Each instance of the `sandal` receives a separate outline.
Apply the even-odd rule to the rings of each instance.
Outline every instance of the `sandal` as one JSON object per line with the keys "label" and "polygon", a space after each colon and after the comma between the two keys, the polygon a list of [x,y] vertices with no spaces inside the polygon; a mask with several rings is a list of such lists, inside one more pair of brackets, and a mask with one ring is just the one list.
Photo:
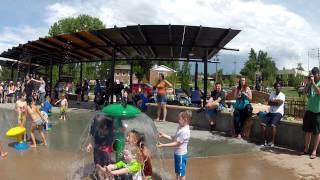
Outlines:
{"label": "sandal", "polygon": [[310,159],[315,159],[316,158],[316,154],[311,154]]}

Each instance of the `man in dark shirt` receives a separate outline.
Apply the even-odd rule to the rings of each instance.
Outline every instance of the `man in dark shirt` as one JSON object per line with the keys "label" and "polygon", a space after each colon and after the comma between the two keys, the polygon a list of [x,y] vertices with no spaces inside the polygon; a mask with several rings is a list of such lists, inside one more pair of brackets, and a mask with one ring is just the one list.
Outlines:
{"label": "man in dark shirt", "polygon": [[206,106],[207,118],[209,122],[210,127],[210,131],[213,131],[215,128],[216,123],[214,118],[225,106],[225,94],[223,90],[222,92],[222,88],[221,83],[217,82],[215,85],[215,87],[214,91],[211,92],[211,96]]}
{"label": "man in dark shirt", "polygon": [[27,74],[26,77],[25,81],[26,79],[26,81],[24,85],[24,91],[26,94],[27,101],[32,100],[30,99],[33,99],[28,97],[32,97],[32,92],[34,89],[34,85],[29,74]]}

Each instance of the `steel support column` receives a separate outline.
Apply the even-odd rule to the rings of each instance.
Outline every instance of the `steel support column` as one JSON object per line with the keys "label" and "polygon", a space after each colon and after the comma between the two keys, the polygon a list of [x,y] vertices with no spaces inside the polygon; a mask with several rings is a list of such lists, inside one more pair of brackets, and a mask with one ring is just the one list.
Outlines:
{"label": "steel support column", "polygon": [[207,72],[208,68],[207,70],[208,66],[208,58],[207,60],[208,54],[208,49],[205,50],[205,55],[203,60],[204,64],[204,94],[203,103],[203,107],[205,107],[206,103],[207,94],[207,90],[208,74]]}
{"label": "steel support column", "polygon": [[131,92],[133,89],[132,83],[133,81],[133,60],[131,60],[130,63],[130,86]]}
{"label": "steel support column", "polygon": [[80,63],[80,82],[82,85],[83,75],[83,65],[84,64]]}
{"label": "steel support column", "polygon": [[194,87],[198,87],[198,63],[196,62],[195,66],[195,70],[194,81]]}
{"label": "steel support column", "polygon": [[116,56],[116,52],[115,48],[113,48],[112,52],[112,56],[111,71],[110,69],[111,76],[109,77],[111,77],[110,81],[111,79],[111,84],[110,88],[111,86],[110,90],[111,92],[110,91],[111,102],[109,103],[113,104],[113,100],[114,90],[115,86],[114,88],[114,78],[115,66]]}
{"label": "steel support column", "polygon": [[50,89],[49,96],[52,97],[53,82],[53,68],[52,57],[50,60]]}
{"label": "steel support column", "polygon": [[14,70],[12,65],[11,67],[11,76],[10,80],[13,81]]}

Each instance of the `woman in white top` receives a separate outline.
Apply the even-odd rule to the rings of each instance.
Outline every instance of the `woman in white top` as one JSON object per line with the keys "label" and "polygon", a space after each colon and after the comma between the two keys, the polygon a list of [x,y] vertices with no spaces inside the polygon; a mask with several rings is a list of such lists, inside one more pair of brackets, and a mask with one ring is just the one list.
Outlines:
{"label": "woman in white top", "polygon": [[39,94],[39,100],[42,107],[45,101],[45,97],[46,93],[45,86],[46,85],[44,79],[43,81],[43,77],[40,77],[40,80],[37,80],[32,78],[31,80],[36,81],[34,82],[40,83],[40,86],[38,90]]}
{"label": "woman in white top", "polygon": [[9,84],[8,88],[7,101],[9,103],[13,103],[14,101],[14,96],[16,89],[15,85],[14,85],[13,81],[10,81]]}

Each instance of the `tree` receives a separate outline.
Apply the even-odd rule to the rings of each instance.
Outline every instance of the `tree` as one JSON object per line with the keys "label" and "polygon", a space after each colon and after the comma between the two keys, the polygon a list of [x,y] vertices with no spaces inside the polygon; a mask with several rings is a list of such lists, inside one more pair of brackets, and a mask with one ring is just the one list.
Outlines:
{"label": "tree", "polygon": [[[141,59],[143,60],[137,60],[133,61],[133,71],[135,74],[138,80],[138,82],[140,82],[144,79],[146,79],[146,76],[150,69],[153,65],[153,62],[151,60],[145,59]],[[137,58],[133,58],[136,59],[142,58],[140,57],[135,57]]]}
{"label": "tree", "polygon": [[172,73],[170,76],[166,77],[166,81],[167,79],[173,86],[174,91],[176,89],[176,85],[179,79],[177,75],[177,73]]}
{"label": "tree", "polygon": [[277,69],[275,63],[272,59],[273,58],[268,56],[267,52],[265,52],[260,50],[257,55],[253,48],[252,50],[251,48],[248,59],[245,64],[243,68],[240,72],[243,75],[247,76],[249,80],[249,81],[254,82],[256,77],[257,67],[258,64],[260,66],[259,69],[261,71],[262,77],[265,81],[264,80],[264,85],[271,85],[274,83],[276,76]]}
{"label": "tree", "polygon": [[180,82],[181,82],[181,88],[186,91],[188,91],[190,88],[189,84],[191,79],[191,72],[190,74],[191,64],[190,66],[189,62],[184,62],[181,68],[181,69],[178,74]]}
{"label": "tree", "polygon": [[217,72],[217,78],[216,82],[218,82],[222,83],[223,81],[223,69],[219,69]]}
{"label": "tree", "polygon": [[229,75],[227,79],[224,81],[224,85],[229,85],[227,86],[231,87],[235,86],[237,82],[237,78],[236,75],[232,74],[233,75]]}
{"label": "tree", "polygon": [[105,28],[105,26],[101,20],[97,18],[87,15],[82,14],[77,17],[73,17],[62,19],[52,25],[49,30],[49,36],[56,36],[61,34],[72,33],[76,32],[85,31],[96,30]]}
{"label": "tree", "polygon": [[302,71],[304,71],[304,67],[303,69],[302,64],[300,61],[297,65],[297,68],[295,69]]}
{"label": "tree", "polygon": [[11,77],[11,72],[10,68],[4,66],[0,66],[0,80],[5,81],[9,80]]}

